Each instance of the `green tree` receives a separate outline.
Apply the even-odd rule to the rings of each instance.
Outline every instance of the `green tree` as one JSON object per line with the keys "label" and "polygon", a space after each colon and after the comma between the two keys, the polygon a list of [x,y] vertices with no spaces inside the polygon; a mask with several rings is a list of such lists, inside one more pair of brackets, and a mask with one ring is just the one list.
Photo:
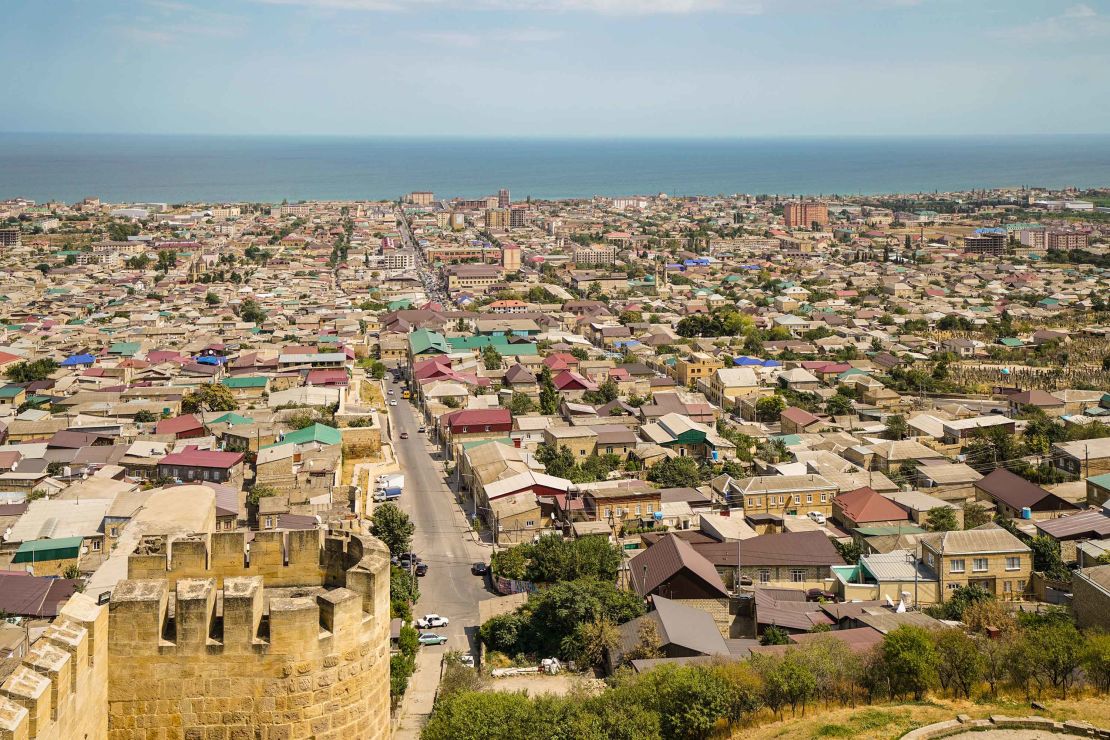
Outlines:
{"label": "green tree", "polygon": [[235,411],[238,407],[238,403],[230,389],[223,385],[214,383],[202,385],[183,395],[181,402],[181,409],[183,413],[196,413],[202,411],[220,412],[227,411]]}
{"label": "green tree", "polygon": [[838,416],[851,415],[853,408],[852,403],[852,399],[838,393],[830,398],[826,403],[826,412],[831,415]]}
{"label": "green tree", "polygon": [[128,237],[140,235],[141,227],[137,223],[126,221],[111,221],[108,226],[108,239],[112,241],[127,241]]}
{"label": "green tree", "polygon": [[371,534],[383,542],[389,549],[391,554],[396,556],[409,551],[415,527],[407,514],[394,504],[390,503],[385,503],[376,507],[372,516]]}
{"label": "green tree", "polygon": [[658,484],[661,488],[696,487],[700,482],[700,468],[695,460],[689,457],[666,458],[652,466],[648,472],[648,480]]}
{"label": "green tree", "polygon": [[558,394],[553,385],[543,385],[540,391],[540,409],[542,414],[547,415],[553,415],[558,411],[559,398]]}
{"label": "green tree", "polygon": [[983,505],[973,502],[968,502],[963,504],[964,520],[964,529],[972,529],[987,523],[991,521],[991,517],[988,511]]}
{"label": "green tree", "polygon": [[572,633],[578,625],[604,618],[619,625],[641,615],[644,611],[643,600],[633,592],[618,589],[613,583],[593,578],[582,578],[577,580],[555,583],[549,588],[532,595],[526,606],[529,617],[529,641],[538,654],[562,654],[562,637]]}
{"label": "green tree", "polygon": [[1102,632],[1094,632],[1086,635],[1082,655],[1082,665],[1090,682],[1102,693],[1110,692],[1110,634]]}
{"label": "green tree", "polygon": [[789,634],[783,629],[775,625],[771,625],[765,629],[763,633],[760,637],[760,644],[765,646],[772,645],[786,645],[790,643]]}
{"label": "green tree", "polygon": [[617,382],[612,378],[607,378],[598,388],[596,391],[586,391],[583,395],[583,399],[588,403],[596,405],[601,405],[616,400],[619,396],[619,390]]}
{"label": "green tree", "polygon": [[782,411],[786,409],[786,404],[781,396],[776,394],[760,398],[756,403],[756,413],[758,418],[763,421],[777,421]]}
{"label": "green tree", "polygon": [[905,438],[908,432],[908,425],[904,417],[899,414],[889,415],[885,420],[886,428],[885,436],[889,439],[894,440],[901,440]]}
{"label": "green tree", "polygon": [[938,678],[942,687],[946,690],[950,687],[957,699],[962,692],[968,700],[972,689],[981,680],[984,670],[984,659],[976,641],[959,628],[952,628],[936,631],[932,635],[937,657],[936,663]]}
{"label": "green tree", "polygon": [[483,364],[486,370],[497,370],[501,369],[503,360],[502,356],[492,344],[487,344],[482,351]]}
{"label": "green tree", "polygon": [[833,543],[841,557],[849,564],[856,564],[862,555],[866,554],[863,546],[854,539],[847,542],[843,542],[839,540],[833,540]]}
{"label": "green tree", "polygon": [[138,423],[148,423],[157,421],[158,417],[151,411],[143,409],[136,412],[133,417],[134,421]]}
{"label": "green tree", "polygon": [[933,642],[928,632],[919,626],[903,625],[893,630],[886,635],[881,646],[882,665],[885,670],[891,693],[894,697],[912,695],[915,701],[920,701],[936,680],[937,656]]}
{"label": "green tree", "polygon": [[256,485],[251,488],[247,494],[246,501],[251,505],[257,507],[261,499],[278,495],[277,491],[274,487],[267,485]]}
{"label": "green tree", "polygon": [[1026,630],[1025,639],[1030,647],[1035,675],[1042,682],[1046,681],[1060,691],[1062,698],[1066,698],[1068,687],[1073,681],[1083,658],[1081,637],[1073,624],[1067,619],[1056,619]]}
{"label": "green tree", "polygon": [[565,445],[556,447],[545,442],[538,445],[536,451],[535,456],[538,461],[544,464],[547,474],[557,477],[569,479],[575,467],[575,461],[572,451]]}
{"label": "green tree", "polygon": [[546,717],[537,717],[531,700],[523,693],[498,692],[463,692],[448,696],[436,704],[435,709],[421,733],[421,740],[517,740],[538,737],[535,729],[537,725],[551,732],[553,737],[555,728]]}
{"label": "green tree", "polygon": [[9,367],[6,372],[7,378],[15,383],[28,383],[45,380],[59,368],[58,364],[53,360],[46,357],[31,361],[21,361]]}
{"label": "green tree", "polygon": [[562,640],[561,652],[580,666],[599,667],[603,665],[612,651],[619,645],[620,634],[616,626],[606,618],[599,618],[586,623],[578,624],[573,632]]}
{"label": "green tree", "polygon": [[522,392],[514,391],[509,400],[508,407],[514,416],[519,416],[529,413],[535,409],[535,405],[530,396]]}
{"label": "green tree", "polygon": [[955,510],[949,506],[938,506],[931,509],[927,512],[926,528],[935,532],[944,532],[957,530],[960,528],[955,514]]}
{"label": "green tree", "polygon": [[168,270],[176,266],[177,258],[177,252],[170,250],[165,250],[160,252],[159,250],[156,265],[156,269],[163,272],[168,272]]}
{"label": "green tree", "polygon": [[220,298],[213,292],[210,291],[206,293],[205,300],[206,304],[210,306],[217,306],[220,302]]}
{"label": "green tree", "polygon": [[1045,573],[1052,579],[1063,580],[1070,579],[1070,574],[1062,559],[1060,542],[1047,535],[1037,535],[1030,539],[1028,543],[1033,553],[1033,570]]}
{"label": "green tree", "polygon": [[247,298],[240,304],[239,311],[239,316],[243,321],[258,324],[263,322],[266,318],[266,314],[255,300],[251,298]]}
{"label": "green tree", "polygon": [[370,375],[375,380],[380,380],[384,379],[387,370],[385,365],[381,361],[375,360],[370,364]]}

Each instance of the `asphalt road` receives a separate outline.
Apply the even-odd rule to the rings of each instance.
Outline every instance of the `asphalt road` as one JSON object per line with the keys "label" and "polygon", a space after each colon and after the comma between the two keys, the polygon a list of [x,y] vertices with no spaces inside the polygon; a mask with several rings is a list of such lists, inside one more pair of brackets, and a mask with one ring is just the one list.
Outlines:
{"label": "asphalt road", "polygon": [[[475,542],[466,519],[444,480],[442,462],[429,454],[434,450],[424,434],[417,433],[420,423],[410,403],[399,398],[402,385],[389,383],[399,404],[389,408],[393,422],[393,441],[402,473],[406,476],[404,491],[399,503],[401,509],[409,514],[415,526],[413,550],[429,566],[427,575],[419,579],[420,597],[413,616],[435,613],[450,619],[448,627],[431,630],[449,636],[446,649],[467,650],[478,623],[478,601],[496,596],[485,588],[485,579],[471,574],[471,566],[478,561],[488,562],[490,549]],[[443,651],[440,647],[426,647],[422,650]],[[401,432],[408,432],[410,439],[400,439]]]}

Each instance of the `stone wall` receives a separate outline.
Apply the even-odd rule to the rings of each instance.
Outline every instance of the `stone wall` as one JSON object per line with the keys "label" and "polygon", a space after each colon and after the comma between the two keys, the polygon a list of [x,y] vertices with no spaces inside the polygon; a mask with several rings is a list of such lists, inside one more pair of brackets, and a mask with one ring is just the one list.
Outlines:
{"label": "stone wall", "polygon": [[22,663],[0,684],[0,740],[102,740],[107,737],[108,716],[106,699],[109,680],[108,642],[109,638],[108,610],[83,594],[75,594],[63,608],[58,617],[26,655]]}
{"label": "stone wall", "polygon": [[[109,650],[111,677],[107,696],[110,740],[129,740],[140,737],[288,740],[307,738],[386,738],[389,734],[389,554],[378,541],[357,535],[329,533],[311,566],[306,560],[310,542],[304,533],[259,533],[252,544],[249,564],[216,534],[210,553],[193,541],[175,541],[159,572],[150,555],[136,555],[128,579],[116,586],[111,603]],[[270,589],[276,581],[287,588]],[[135,577],[152,572],[158,577]]]}

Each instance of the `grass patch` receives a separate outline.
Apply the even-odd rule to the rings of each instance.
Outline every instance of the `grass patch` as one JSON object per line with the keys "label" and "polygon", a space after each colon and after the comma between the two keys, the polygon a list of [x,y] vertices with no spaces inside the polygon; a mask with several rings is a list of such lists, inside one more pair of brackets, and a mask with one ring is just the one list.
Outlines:
{"label": "grass patch", "polygon": [[855,731],[850,727],[840,724],[825,724],[818,727],[815,733],[815,737],[851,737],[855,735]]}

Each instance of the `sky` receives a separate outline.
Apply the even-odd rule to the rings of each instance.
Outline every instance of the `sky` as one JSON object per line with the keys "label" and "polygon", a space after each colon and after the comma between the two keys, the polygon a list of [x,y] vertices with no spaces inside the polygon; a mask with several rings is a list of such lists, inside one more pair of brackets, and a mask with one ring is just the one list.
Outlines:
{"label": "sky", "polygon": [[0,31],[0,97],[6,101],[0,131],[47,132],[446,136],[695,137],[1110,133],[1110,0],[392,0],[4,0]]}

